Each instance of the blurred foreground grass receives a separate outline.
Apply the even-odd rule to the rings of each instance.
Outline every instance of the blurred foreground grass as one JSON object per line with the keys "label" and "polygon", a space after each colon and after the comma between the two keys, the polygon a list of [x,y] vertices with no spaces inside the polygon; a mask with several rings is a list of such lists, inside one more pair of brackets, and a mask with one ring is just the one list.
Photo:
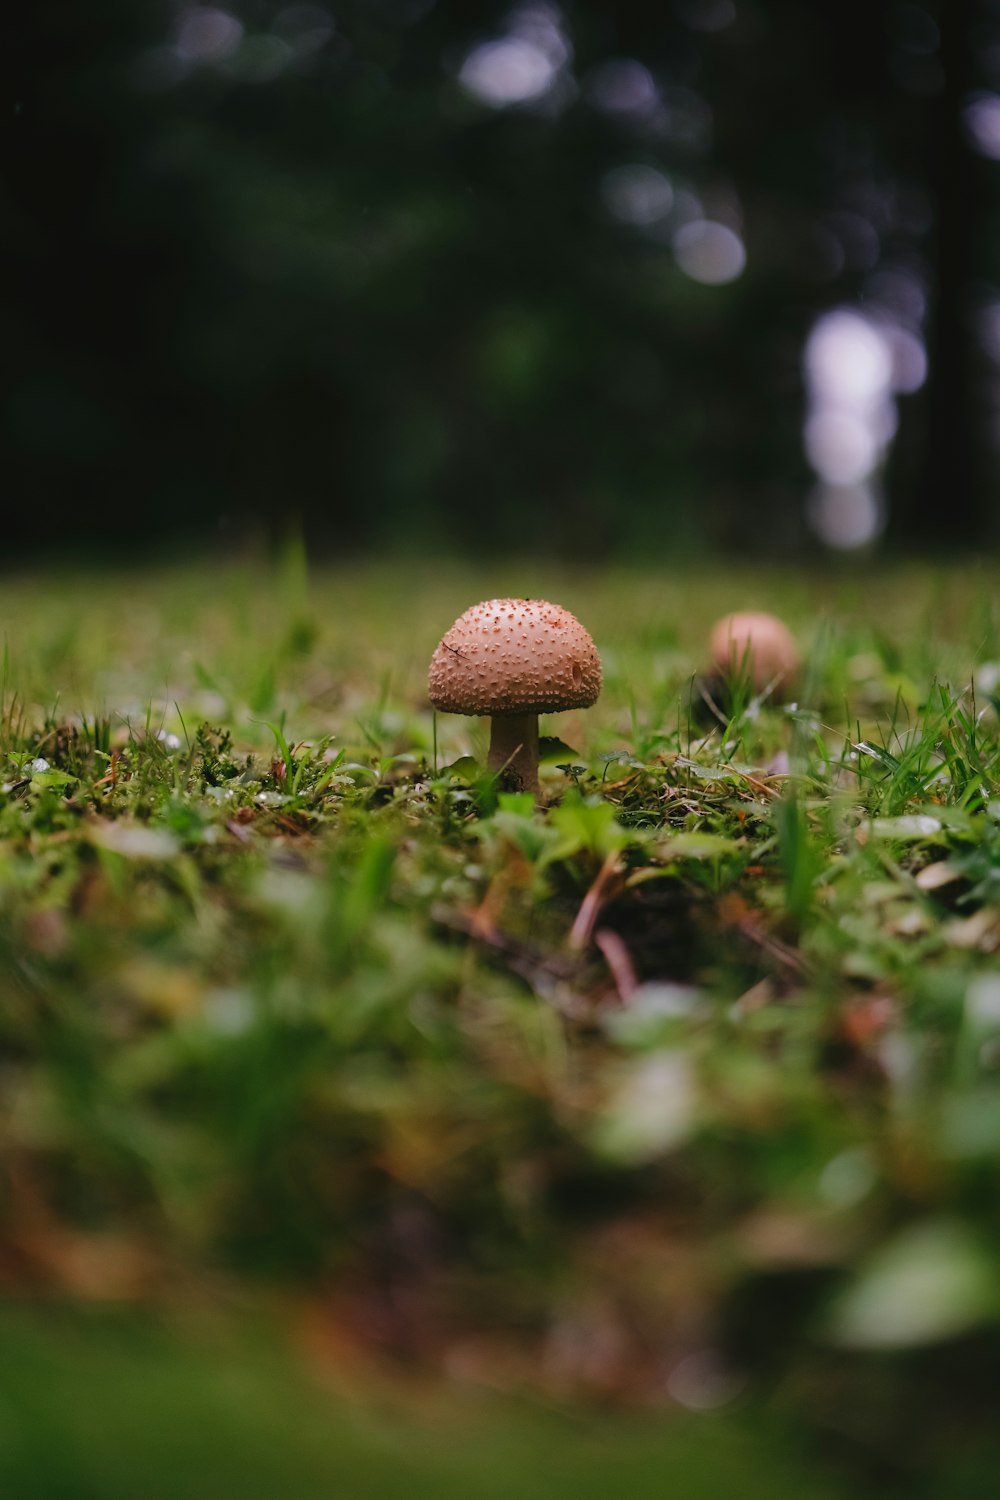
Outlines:
{"label": "blurred foreground grass", "polygon": [[[602,1494],[612,1482],[708,1496],[737,1483],[769,1493],[837,1493],[986,1494],[996,1466],[994,1396],[1000,1385],[1000,754],[1000,614],[994,573],[915,571],[828,576],[707,570],[679,575],[393,564],[313,573],[294,546],[274,565],[6,578],[0,585],[0,1112],[0,1280],[13,1308],[1,1320],[0,1457],[15,1496],[272,1493],[382,1492],[402,1479],[429,1494]],[[507,593],[553,597],[585,621],[605,661],[605,693],[592,711],[552,719],[541,810],[482,776],[483,724],[429,714],[424,672],[437,638],[470,602]],[[808,660],[795,705],[737,700],[727,722],[700,719],[691,687],[712,619],[739,606],[775,609],[793,626]],[[278,1297],[275,1352],[232,1311],[220,1344],[155,1329]],[[470,1390],[516,1391],[527,1406],[488,1408]],[[580,1409],[631,1409],[594,1433]],[[394,1382],[392,1433],[378,1415],[386,1371]],[[437,1392],[434,1419],[406,1405],[423,1388]],[[338,1385],[329,1398],[297,1367],[310,1363]],[[136,1309],[73,1320],[65,1306]]]}
{"label": "blurred foreground grass", "polygon": [[682,1500],[712,1500],[736,1487],[751,1500],[807,1491],[814,1500],[831,1500],[848,1491],[807,1465],[795,1436],[756,1415],[663,1421],[598,1417],[454,1391],[429,1400],[363,1390],[352,1398],[316,1383],[257,1332],[181,1339],[143,1321],[51,1314],[44,1322],[21,1311],[0,1316],[0,1472],[5,1494],[24,1500],[221,1500],[271,1500],[280,1493],[304,1500],[343,1494],[354,1500],[386,1500],[402,1491],[429,1500],[578,1497],[595,1500],[622,1486],[639,1500],[662,1495],[665,1485]]}

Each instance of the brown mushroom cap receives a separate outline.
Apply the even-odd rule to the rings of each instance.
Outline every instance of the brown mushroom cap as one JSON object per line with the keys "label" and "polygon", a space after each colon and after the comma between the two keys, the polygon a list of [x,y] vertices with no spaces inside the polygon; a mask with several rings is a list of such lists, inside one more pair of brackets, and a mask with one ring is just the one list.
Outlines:
{"label": "brown mushroom cap", "polygon": [[787,681],[798,671],[799,655],[791,632],[781,620],[765,612],[743,611],[729,614],[716,622],[710,634],[710,650],[713,664],[720,673],[729,674],[745,671],[755,690],[760,691],[776,681]]}
{"label": "brown mushroom cap", "polygon": [[591,706],[601,689],[601,665],[592,638],[574,616],[560,606],[540,600],[497,599],[483,602],[462,613],[438,645],[430,663],[428,685],[430,699],[436,708],[453,713],[499,716],[544,713]]}

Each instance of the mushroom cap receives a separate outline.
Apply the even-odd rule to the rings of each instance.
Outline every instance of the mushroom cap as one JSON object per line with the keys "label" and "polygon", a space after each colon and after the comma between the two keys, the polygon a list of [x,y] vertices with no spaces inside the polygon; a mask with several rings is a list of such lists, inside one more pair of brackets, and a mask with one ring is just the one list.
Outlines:
{"label": "mushroom cap", "polygon": [[458,618],[436,648],[430,664],[428,686],[430,700],[436,708],[453,713],[496,716],[544,713],[591,706],[601,690],[601,665],[593,640],[576,618],[562,607],[542,600],[494,599],[475,605]]}
{"label": "mushroom cap", "polygon": [[764,612],[744,611],[730,614],[717,621],[710,634],[710,650],[714,668],[726,675],[745,672],[755,690],[760,691],[776,681],[784,681],[794,676],[799,666],[799,654],[790,630],[779,618]]}

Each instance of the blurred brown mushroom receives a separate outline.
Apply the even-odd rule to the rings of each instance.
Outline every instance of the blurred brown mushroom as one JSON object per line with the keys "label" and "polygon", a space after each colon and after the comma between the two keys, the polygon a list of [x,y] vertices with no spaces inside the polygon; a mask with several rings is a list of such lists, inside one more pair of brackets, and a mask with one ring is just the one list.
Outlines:
{"label": "blurred brown mushroom", "polygon": [[756,695],[767,692],[778,702],[786,696],[798,673],[800,658],[795,642],[787,626],[774,615],[756,611],[739,611],[727,615],[717,621],[710,634],[709,647],[714,670],[728,681],[744,679]]}
{"label": "blurred brown mushroom", "polygon": [[542,600],[494,599],[475,605],[458,618],[436,648],[430,663],[428,685],[431,704],[443,711],[471,715],[489,715],[492,722],[488,766],[491,771],[503,772],[506,785],[532,792],[538,791],[538,714],[592,706],[601,690],[601,665],[593,640],[576,618],[562,607]]}

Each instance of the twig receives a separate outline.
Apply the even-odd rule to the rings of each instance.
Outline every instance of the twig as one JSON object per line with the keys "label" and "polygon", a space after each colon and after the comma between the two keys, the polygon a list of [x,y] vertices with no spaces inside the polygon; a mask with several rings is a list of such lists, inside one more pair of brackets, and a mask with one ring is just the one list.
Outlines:
{"label": "twig", "polygon": [[606,856],[598,873],[584,897],[567,940],[567,945],[571,951],[581,952],[589,942],[601,908],[617,893],[621,886],[622,868],[618,851],[613,851]]}
{"label": "twig", "polygon": [[619,997],[623,1004],[627,1004],[638,987],[638,982],[633,963],[627,947],[619,934],[608,928],[603,928],[594,933],[594,942],[602,954],[612,975]]}

